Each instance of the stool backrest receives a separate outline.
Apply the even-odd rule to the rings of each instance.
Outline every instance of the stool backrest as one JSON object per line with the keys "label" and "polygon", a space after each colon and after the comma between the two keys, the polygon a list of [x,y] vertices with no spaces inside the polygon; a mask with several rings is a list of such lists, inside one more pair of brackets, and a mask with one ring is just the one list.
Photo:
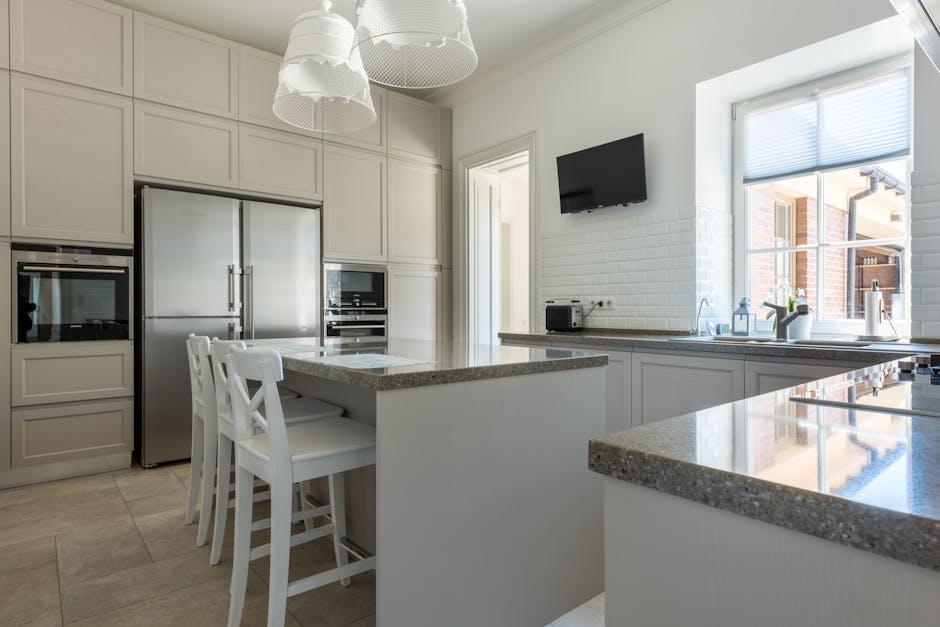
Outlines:
{"label": "stool backrest", "polygon": [[203,405],[205,414],[204,418],[209,419],[215,417],[215,394],[209,358],[210,349],[209,338],[205,336],[198,336],[191,334],[186,338],[186,343],[191,385],[191,392],[194,406],[197,400]]}
{"label": "stool backrest", "polygon": [[221,340],[213,337],[211,344],[211,357],[213,377],[216,397],[216,407],[219,419],[234,423],[231,398],[228,382],[228,363],[232,349],[236,347],[243,349],[247,346],[242,340]]}
{"label": "stool backrest", "polygon": [[[289,470],[290,458],[284,417],[277,385],[284,378],[280,354],[270,349],[248,349],[232,347],[228,363],[228,379],[237,440],[253,436],[255,426],[259,427],[268,435],[272,460],[276,469],[286,462]],[[262,385],[252,396],[249,392],[247,380],[259,381]],[[263,405],[264,415],[259,411]]]}

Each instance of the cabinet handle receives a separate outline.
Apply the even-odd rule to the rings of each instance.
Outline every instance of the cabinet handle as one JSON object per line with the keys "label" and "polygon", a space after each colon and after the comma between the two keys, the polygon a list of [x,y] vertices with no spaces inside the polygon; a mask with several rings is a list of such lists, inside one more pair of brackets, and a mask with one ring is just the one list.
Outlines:
{"label": "cabinet handle", "polygon": [[41,272],[45,271],[54,272],[93,273],[98,274],[125,274],[128,269],[98,268],[77,267],[63,266],[39,266],[25,265],[20,268],[23,271],[37,271]]}

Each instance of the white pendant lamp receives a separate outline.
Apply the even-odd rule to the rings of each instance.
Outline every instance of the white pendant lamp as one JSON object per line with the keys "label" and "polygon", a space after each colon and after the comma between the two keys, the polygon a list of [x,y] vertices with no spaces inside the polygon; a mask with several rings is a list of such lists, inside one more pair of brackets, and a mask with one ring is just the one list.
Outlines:
{"label": "white pendant lamp", "polygon": [[355,29],[345,18],[330,11],[332,2],[321,0],[317,9],[303,14],[295,21],[279,74],[279,83],[273,106],[274,114],[286,123],[308,130],[335,133],[349,132],[368,127],[376,120],[369,84],[359,53],[354,49]]}
{"label": "white pendant lamp", "polygon": [[378,83],[394,87],[413,88],[433,88],[455,83],[467,77],[475,70],[478,60],[469,32],[466,9],[463,0],[359,0],[359,15],[355,50],[359,53],[371,79]]}

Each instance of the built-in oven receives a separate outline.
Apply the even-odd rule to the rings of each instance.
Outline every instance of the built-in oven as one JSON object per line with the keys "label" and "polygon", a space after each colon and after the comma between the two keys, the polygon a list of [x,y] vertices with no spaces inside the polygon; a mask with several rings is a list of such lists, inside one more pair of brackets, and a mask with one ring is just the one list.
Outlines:
{"label": "built-in oven", "polygon": [[12,247],[13,289],[13,338],[16,343],[110,340],[132,340],[132,250],[53,246],[14,243]]}
{"label": "built-in oven", "polygon": [[385,267],[354,264],[344,264],[326,263],[324,267],[324,336],[328,338],[387,338],[387,276]]}

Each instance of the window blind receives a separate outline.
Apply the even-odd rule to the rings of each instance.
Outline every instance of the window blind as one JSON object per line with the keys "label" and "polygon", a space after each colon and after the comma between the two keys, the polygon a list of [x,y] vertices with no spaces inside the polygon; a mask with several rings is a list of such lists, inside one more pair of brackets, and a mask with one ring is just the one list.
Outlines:
{"label": "window blind", "polygon": [[744,122],[744,182],[749,183],[904,156],[910,154],[911,136],[911,78],[908,69],[857,84],[827,91],[814,96],[747,113]]}

